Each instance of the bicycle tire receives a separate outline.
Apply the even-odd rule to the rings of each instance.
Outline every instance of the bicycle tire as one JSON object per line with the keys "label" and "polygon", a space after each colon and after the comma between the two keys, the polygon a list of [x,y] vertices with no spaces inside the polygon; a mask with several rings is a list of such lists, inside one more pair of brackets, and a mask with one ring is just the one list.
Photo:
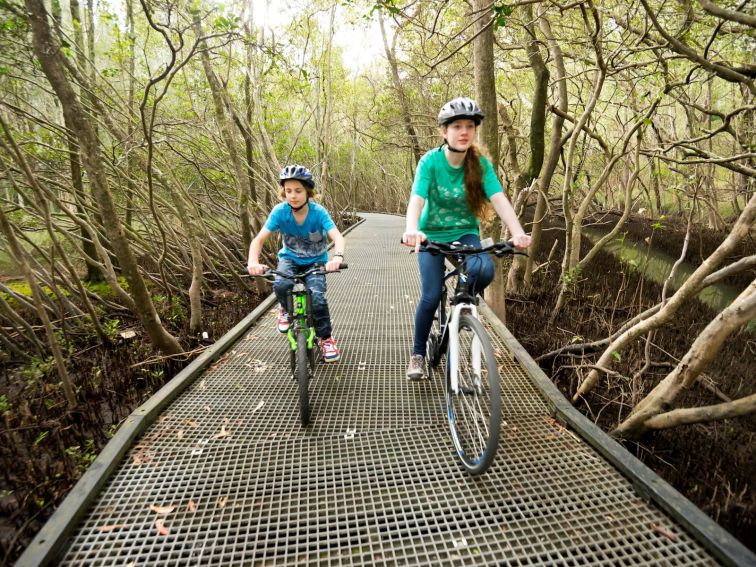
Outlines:
{"label": "bicycle tire", "polygon": [[[457,394],[451,391],[451,379],[450,358],[447,353],[446,392],[447,415],[453,444],[464,467],[470,474],[475,475],[485,472],[493,462],[498,448],[501,418],[501,399],[499,377],[493,349],[487,333],[480,322],[474,317],[468,314],[462,314],[459,323],[459,357],[458,366],[459,386]],[[480,376],[478,377],[474,367],[472,354],[476,340],[480,351]]]}
{"label": "bicycle tire", "polygon": [[309,366],[307,346],[307,341],[304,333],[299,332],[297,336],[296,367],[296,376],[298,384],[300,412],[301,426],[306,427],[310,422],[309,385]]}

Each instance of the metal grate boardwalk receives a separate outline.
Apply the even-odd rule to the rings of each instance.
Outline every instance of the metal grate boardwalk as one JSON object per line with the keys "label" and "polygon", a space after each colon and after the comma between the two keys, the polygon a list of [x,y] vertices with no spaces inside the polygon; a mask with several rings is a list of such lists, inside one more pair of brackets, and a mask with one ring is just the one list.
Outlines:
{"label": "metal grate boardwalk", "polygon": [[403,565],[414,564],[499,565],[715,565],[715,559],[665,512],[639,498],[631,483],[578,436],[550,419],[548,406],[523,368],[514,361],[500,336],[493,335],[505,372],[503,377],[504,423],[499,454],[491,470],[480,478],[467,477],[454,456],[443,411],[443,386],[438,380],[419,384],[406,382],[403,372],[410,349],[415,302],[420,293],[415,259],[396,243],[404,221],[398,217],[366,215],[368,220],[348,235],[349,270],[328,278],[335,336],[344,354],[340,363],[320,366],[312,385],[313,424],[304,430],[299,426],[296,386],[289,373],[286,340],[274,331],[272,309],[165,410],[133,445],[65,545],[60,565]]}

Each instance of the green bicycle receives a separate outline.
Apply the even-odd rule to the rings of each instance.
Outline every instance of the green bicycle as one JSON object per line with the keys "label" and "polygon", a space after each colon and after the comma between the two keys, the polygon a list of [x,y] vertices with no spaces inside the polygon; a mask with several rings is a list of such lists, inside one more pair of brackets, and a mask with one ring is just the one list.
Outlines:
{"label": "green bicycle", "polygon": [[[326,272],[324,266],[318,265],[301,273],[295,274],[287,274],[270,268],[260,276],[272,282],[275,276],[294,281],[294,286],[288,291],[286,311],[290,314],[290,325],[287,335],[290,346],[290,364],[293,377],[297,380],[299,395],[300,416],[302,427],[307,426],[310,422],[311,411],[309,397],[309,382],[314,373],[319,356],[319,349],[315,348],[315,328],[312,310],[312,299],[311,292],[306,285],[306,279],[309,275],[333,273],[338,272]],[[340,270],[348,268],[347,263],[341,263]]]}

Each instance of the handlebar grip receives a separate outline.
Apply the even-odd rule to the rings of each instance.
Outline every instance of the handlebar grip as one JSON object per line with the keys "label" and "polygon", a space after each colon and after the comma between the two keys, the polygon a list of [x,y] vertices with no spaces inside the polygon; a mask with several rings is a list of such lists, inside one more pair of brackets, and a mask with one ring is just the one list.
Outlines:
{"label": "handlebar grip", "polygon": [[339,270],[347,269],[349,264],[342,262],[339,267]]}

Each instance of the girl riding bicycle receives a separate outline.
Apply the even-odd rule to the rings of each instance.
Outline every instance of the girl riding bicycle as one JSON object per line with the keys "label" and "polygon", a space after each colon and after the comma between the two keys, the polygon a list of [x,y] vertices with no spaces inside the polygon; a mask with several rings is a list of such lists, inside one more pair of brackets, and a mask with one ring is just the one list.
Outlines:
{"label": "girl riding bicycle", "polygon": [[[325,208],[311,200],[315,195],[315,181],[309,170],[302,165],[288,165],[281,170],[279,177],[281,188],[279,195],[285,201],[273,207],[264,226],[251,243],[248,261],[248,271],[250,275],[259,275],[265,272],[266,266],[259,263],[259,257],[263,244],[271,233],[277,230],[282,234],[283,246],[278,253],[277,271],[287,274],[302,273],[317,263],[325,264],[326,271],[337,271],[344,258],[345,240]],[[312,274],[307,277],[306,284],[312,295],[312,309],[316,335],[325,362],[335,362],[341,357],[332,335],[332,327],[326,295],[326,280],[324,274]],[[289,328],[289,314],[285,311],[287,293],[294,284],[292,280],[276,276],[273,287],[280,305],[276,325],[279,332],[286,333]],[[334,254],[330,261],[327,254],[328,237],[334,242]]]}
{"label": "girl riding bicycle", "polygon": [[[416,309],[414,343],[406,374],[409,380],[421,380],[426,374],[425,360],[426,344],[435,312],[440,300],[444,274],[444,256],[419,251],[421,243],[428,239],[449,243],[455,242],[480,247],[479,221],[488,201],[509,230],[516,248],[523,249],[530,245],[530,236],[525,233],[509,201],[504,194],[490,161],[481,154],[481,149],[475,142],[477,128],[485,115],[473,100],[461,96],[444,104],[437,117],[444,144],[426,153],[418,163],[406,215],[406,228],[401,240],[404,244],[414,248],[418,255],[421,285],[421,297]],[[483,253],[469,260],[469,274],[472,292],[480,294],[493,280],[494,266],[489,254]]]}

